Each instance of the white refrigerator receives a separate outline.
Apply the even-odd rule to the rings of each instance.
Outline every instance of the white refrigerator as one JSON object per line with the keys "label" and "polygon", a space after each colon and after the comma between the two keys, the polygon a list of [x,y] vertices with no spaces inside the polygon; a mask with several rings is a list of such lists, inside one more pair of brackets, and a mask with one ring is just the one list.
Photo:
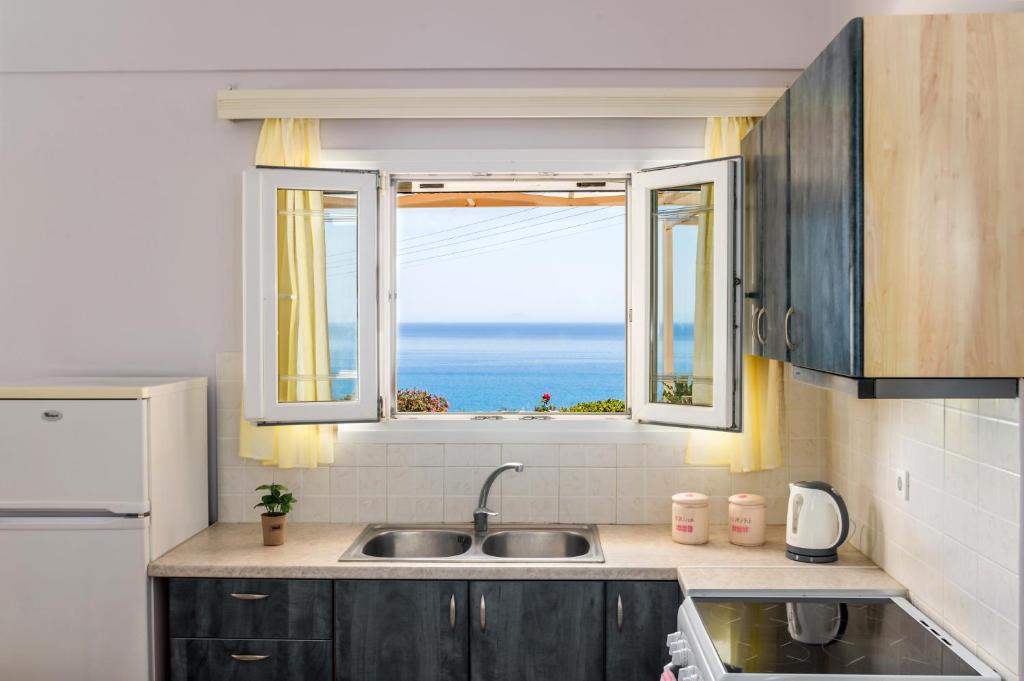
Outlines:
{"label": "white refrigerator", "polygon": [[78,378],[0,385],[0,678],[21,681],[136,681],[161,678],[165,663],[159,652],[164,646],[157,601],[147,570],[149,562],[208,525],[206,378]]}

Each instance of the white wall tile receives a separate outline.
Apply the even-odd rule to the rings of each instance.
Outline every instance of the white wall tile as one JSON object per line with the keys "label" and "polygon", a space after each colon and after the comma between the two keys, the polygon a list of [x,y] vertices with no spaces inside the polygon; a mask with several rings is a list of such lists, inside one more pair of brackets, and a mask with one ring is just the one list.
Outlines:
{"label": "white wall tile", "polygon": [[387,465],[391,467],[406,466],[429,467],[444,467],[444,446],[440,444],[387,444]]}
{"label": "white wall tile", "polygon": [[646,446],[643,444],[621,444],[617,446],[616,466],[620,468],[630,468],[643,467],[646,463]]}
{"label": "white wall tile", "polygon": [[501,448],[501,463],[515,462],[522,463],[528,469],[543,467],[552,467],[557,468],[559,464],[559,446],[555,444],[503,444]]}
{"label": "white wall tile", "polygon": [[445,466],[457,466],[461,467],[472,466],[486,466],[495,467],[500,464],[501,454],[501,445],[495,444],[444,444]]}

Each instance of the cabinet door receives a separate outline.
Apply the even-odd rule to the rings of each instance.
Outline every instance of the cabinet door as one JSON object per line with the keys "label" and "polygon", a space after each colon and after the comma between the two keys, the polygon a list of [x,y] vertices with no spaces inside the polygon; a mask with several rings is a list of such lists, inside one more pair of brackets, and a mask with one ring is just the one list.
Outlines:
{"label": "cabinet door", "polygon": [[862,367],[862,242],[863,236],[862,163],[862,19],[852,20],[796,81],[790,90],[791,178],[790,269],[791,307],[789,313],[790,360],[796,365],[843,375],[859,375]]}
{"label": "cabinet door", "polygon": [[743,158],[743,270],[744,292],[743,319],[744,328],[743,353],[760,356],[764,354],[763,339],[764,307],[762,253],[762,239],[763,225],[761,220],[762,188],[761,181],[762,151],[762,122],[758,122],[741,141],[740,153]]}
{"label": "cabinet door", "polygon": [[789,360],[784,333],[784,322],[790,303],[789,263],[790,181],[789,96],[788,91],[769,111],[761,123],[762,133],[761,191],[763,195],[761,241],[763,304],[765,310],[761,326],[764,356],[783,361]]}
{"label": "cabinet door", "polygon": [[606,651],[605,677],[606,681],[647,681],[658,678],[663,668],[670,660],[665,643],[667,634],[676,630],[677,613],[681,600],[680,589],[677,582],[607,582],[606,587],[605,610],[605,629]]}
{"label": "cabinet door", "polygon": [[370,681],[390,679],[409,674],[420,681],[466,681],[469,673],[467,583],[459,581],[357,581],[335,582],[335,652],[337,681]]}
{"label": "cabinet door", "polygon": [[604,678],[604,620],[604,584],[599,582],[472,582],[470,586],[470,642],[471,680],[476,681],[592,681]]}

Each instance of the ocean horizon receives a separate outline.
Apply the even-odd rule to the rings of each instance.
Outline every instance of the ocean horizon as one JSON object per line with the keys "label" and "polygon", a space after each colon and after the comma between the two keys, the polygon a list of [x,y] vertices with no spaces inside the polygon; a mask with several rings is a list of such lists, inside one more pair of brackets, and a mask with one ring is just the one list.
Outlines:
{"label": "ocean horizon", "polygon": [[[399,324],[397,348],[397,385],[399,389],[421,389],[448,399],[450,412],[476,412],[533,411],[544,393],[551,393],[553,406],[565,408],[581,402],[625,398],[625,326],[624,322],[554,323],[407,322]],[[332,369],[355,365],[351,342],[354,334],[351,329],[332,324],[330,328]],[[692,324],[676,324],[676,370],[688,370],[692,363]]]}

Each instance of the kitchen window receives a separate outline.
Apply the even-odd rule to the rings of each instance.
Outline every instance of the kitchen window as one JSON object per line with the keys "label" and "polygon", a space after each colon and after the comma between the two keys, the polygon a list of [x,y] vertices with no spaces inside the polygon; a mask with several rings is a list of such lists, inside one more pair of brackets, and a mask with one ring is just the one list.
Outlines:
{"label": "kitchen window", "polygon": [[375,421],[396,419],[501,420],[614,419],[727,430],[739,429],[738,226],[738,159],[722,159],[618,175],[388,175],[376,172],[323,169],[254,168],[246,173],[244,184],[245,418],[260,424]]}

